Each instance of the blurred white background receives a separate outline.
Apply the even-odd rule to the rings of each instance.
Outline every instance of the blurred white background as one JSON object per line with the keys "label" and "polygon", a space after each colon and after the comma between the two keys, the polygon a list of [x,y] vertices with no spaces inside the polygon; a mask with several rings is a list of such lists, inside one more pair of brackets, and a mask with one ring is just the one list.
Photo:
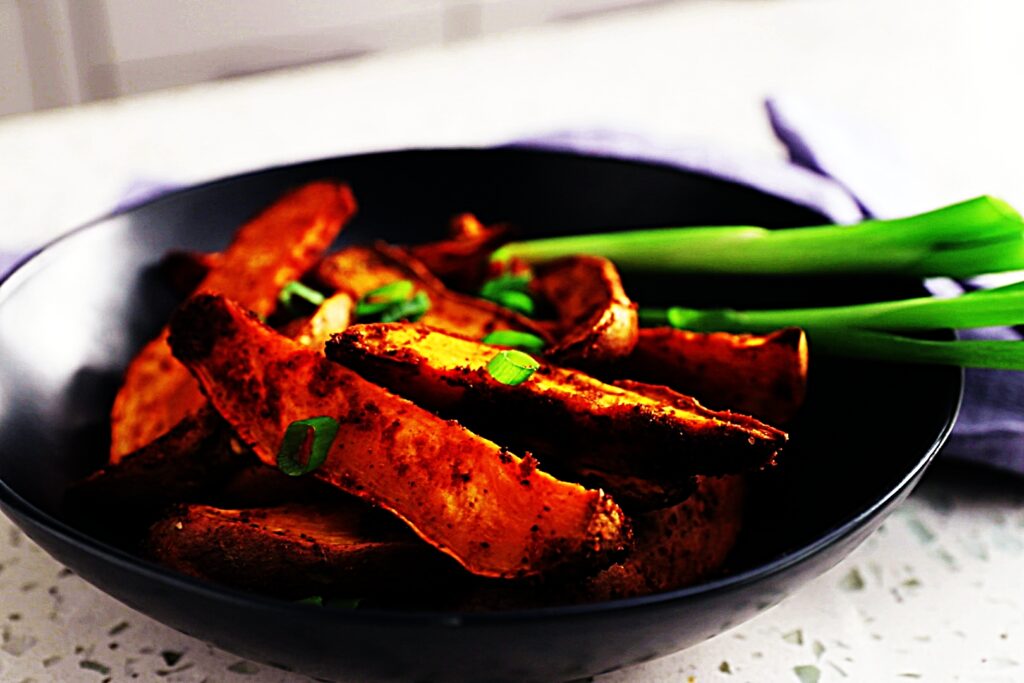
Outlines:
{"label": "blurred white background", "polygon": [[86,102],[98,99],[320,61],[349,58],[381,51],[441,44],[547,22],[555,22],[654,2],[646,0],[0,0],[0,115]]}

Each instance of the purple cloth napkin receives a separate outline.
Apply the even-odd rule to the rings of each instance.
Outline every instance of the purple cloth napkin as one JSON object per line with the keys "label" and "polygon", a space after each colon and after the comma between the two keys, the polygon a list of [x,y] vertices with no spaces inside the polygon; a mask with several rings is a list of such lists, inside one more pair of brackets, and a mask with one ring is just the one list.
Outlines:
{"label": "purple cloth napkin", "polygon": [[[603,131],[569,131],[516,141],[512,146],[574,151],[601,156],[650,161],[717,176],[762,190],[814,209],[838,223],[851,223],[867,217],[903,215],[931,208],[921,197],[924,193],[902,181],[915,174],[898,170],[907,166],[892,150],[899,149],[874,132],[862,129],[804,101],[771,99],[766,107],[773,130],[790,155],[790,162],[753,158],[706,145],[678,145],[634,135]],[[1024,474],[1024,418],[1018,406],[1024,405],[1024,374],[983,370],[968,370],[964,405],[955,429],[942,454]],[[117,210],[124,210],[174,188],[160,181],[138,181],[128,188]],[[24,255],[0,252],[0,277]],[[991,338],[1020,339],[1020,335],[1010,329],[976,333]],[[933,289],[958,290],[957,282],[933,282]]]}

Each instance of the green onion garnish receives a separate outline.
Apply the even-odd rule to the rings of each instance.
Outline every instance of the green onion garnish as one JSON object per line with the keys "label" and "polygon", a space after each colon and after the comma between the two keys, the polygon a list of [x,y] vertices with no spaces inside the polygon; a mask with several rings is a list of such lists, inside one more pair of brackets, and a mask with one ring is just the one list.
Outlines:
{"label": "green onion garnish", "polygon": [[429,297],[426,293],[421,291],[416,293],[411,299],[397,302],[381,312],[379,318],[381,322],[392,322],[403,321],[414,322],[420,319],[430,308],[430,301]]}
{"label": "green onion garnish", "polygon": [[508,290],[499,292],[488,299],[504,307],[528,316],[532,315],[534,311],[534,301],[528,294],[521,292]]}
{"label": "green onion garnish", "polygon": [[356,312],[357,317],[366,317],[376,315],[401,302],[408,300],[412,294],[415,285],[409,280],[397,280],[365,293],[357,303]]}
{"label": "green onion garnish", "polygon": [[319,607],[324,607],[324,602],[323,597],[318,595],[313,595],[295,601],[300,604],[306,604]]}
{"label": "green onion garnish", "polygon": [[532,275],[528,273],[523,273],[519,274],[504,274],[488,280],[484,282],[479,291],[479,295],[484,298],[490,298],[500,292],[505,291],[510,291],[527,292],[529,285],[532,280]]}
{"label": "green onion garnish", "polygon": [[530,333],[513,330],[500,330],[489,333],[481,340],[484,344],[512,347],[527,351],[536,352],[542,351],[546,345],[543,339]]}
{"label": "green onion garnish", "polygon": [[490,375],[498,382],[508,385],[518,385],[529,379],[540,366],[538,362],[530,356],[518,350],[504,350],[495,355],[488,364],[487,369]]}
{"label": "green onion garnish", "polygon": [[293,316],[301,313],[300,309],[304,303],[306,307],[317,308],[324,302],[325,296],[320,292],[309,287],[298,281],[292,281],[285,285],[281,290],[278,296],[278,304]]}
{"label": "green onion garnish", "polygon": [[533,275],[526,273],[522,274],[508,274],[499,276],[486,281],[479,290],[479,296],[505,307],[528,316],[533,314],[534,308],[534,301],[527,292]]}
{"label": "green onion garnish", "polygon": [[501,262],[514,257],[531,263],[580,254],[604,256],[612,260],[620,269],[658,272],[780,275],[837,274],[890,274],[912,277],[944,276],[958,278],[1024,268],[1024,221],[1012,207],[1000,200],[985,196],[929,212],[901,219],[866,221],[854,226],[829,226],[775,230],[747,226],[721,227],[668,228],[561,237],[511,243],[495,251],[491,259]]}
{"label": "green onion garnish", "polygon": [[[277,456],[277,466],[283,472],[291,476],[300,476],[313,471],[322,465],[338,432],[339,424],[333,417],[320,416],[295,421],[288,425]],[[310,439],[310,433],[312,438],[308,448],[308,458],[304,464],[299,459]]]}

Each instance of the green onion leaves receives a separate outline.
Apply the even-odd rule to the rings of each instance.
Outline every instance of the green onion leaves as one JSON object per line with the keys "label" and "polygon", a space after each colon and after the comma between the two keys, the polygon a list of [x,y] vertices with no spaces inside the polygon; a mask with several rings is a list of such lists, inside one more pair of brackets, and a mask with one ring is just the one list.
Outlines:
{"label": "green onion leaves", "polygon": [[534,301],[527,292],[532,276],[528,273],[523,274],[507,274],[499,276],[484,282],[479,292],[480,297],[488,300],[527,316],[533,315],[534,309]]}
{"label": "green onion leaves", "polygon": [[1012,207],[1000,200],[985,196],[922,214],[894,220],[871,220],[852,226],[827,226],[774,230],[751,226],[668,228],[558,237],[511,243],[495,251],[491,260],[499,262],[514,258],[533,263],[573,255],[586,254],[608,257],[622,270],[675,273],[697,273],[791,275],[890,274],[913,277],[943,276],[961,278],[982,274],[1024,269],[1024,221]]}
{"label": "green onion leaves", "polygon": [[[322,465],[338,432],[339,424],[334,418],[323,416],[294,421],[287,426],[277,457],[277,467],[288,476],[300,476],[313,471]],[[300,459],[303,454],[309,455],[304,462]]]}
{"label": "green onion leaves", "polygon": [[356,314],[359,319],[377,318],[380,322],[395,322],[404,320],[414,322],[420,319],[430,308],[430,297],[423,291],[413,294],[414,286],[410,280],[396,280],[365,294],[356,305]]}
{"label": "green onion leaves", "polygon": [[490,333],[481,339],[482,342],[486,344],[511,347],[532,352],[539,352],[543,350],[546,345],[543,339],[530,333],[513,330],[499,330]]}
{"label": "green onion leaves", "polygon": [[522,383],[529,379],[540,366],[538,362],[530,356],[518,350],[504,350],[495,355],[488,364],[487,369],[492,378],[503,384],[514,386]]}
{"label": "green onion leaves", "polygon": [[319,307],[325,301],[325,296],[320,292],[309,287],[298,281],[292,281],[285,285],[281,290],[278,296],[278,305],[292,316],[297,316]]}

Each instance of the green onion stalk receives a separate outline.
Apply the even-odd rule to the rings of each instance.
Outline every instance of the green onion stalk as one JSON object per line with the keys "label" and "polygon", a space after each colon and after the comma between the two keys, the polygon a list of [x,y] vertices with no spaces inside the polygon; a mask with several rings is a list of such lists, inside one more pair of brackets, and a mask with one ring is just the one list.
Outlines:
{"label": "green onion stalk", "polygon": [[492,254],[493,260],[502,261],[514,258],[529,262],[539,262],[584,253],[609,258],[622,270],[673,273],[709,273],[741,275],[887,275],[964,278],[982,274],[1024,269],[1024,219],[1005,201],[984,196],[925,213],[893,220],[870,220],[851,226],[833,225],[773,230],[753,226],[673,227],[549,238],[509,243]]}

